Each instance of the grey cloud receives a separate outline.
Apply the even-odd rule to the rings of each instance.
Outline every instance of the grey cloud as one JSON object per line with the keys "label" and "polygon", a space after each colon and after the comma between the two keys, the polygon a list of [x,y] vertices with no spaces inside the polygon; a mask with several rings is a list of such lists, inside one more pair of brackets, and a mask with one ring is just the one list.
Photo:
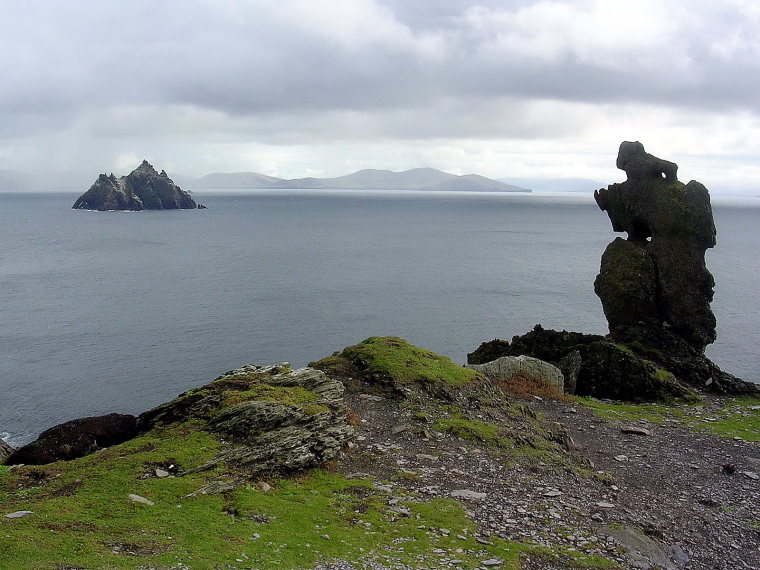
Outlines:
{"label": "grey cloud", "polygon": [[[75,0],[59,3],[28,3],[0,0],[0,66],[5,72],[0,88],[0,139],[6,147],[35,146],[34,137],[46,133],[83,141],[89,138],[119,147],[138,138],[252,141],[280,144],[360,139],[561,138],[575,133],[580,138],[595,113],[583,105],[622,105],[621,113],[637,107],[652,106],[683,112],[745,112],[755,120],[760,111],[760,15],[748,4],[677,0],[641,6],[661,11],[638,29],[630,12],[603,12],[611,5],[631,10],[631,2],[466,0],[353,0],[343,4],[326,0],[258,0],[218,3],[196,0],[109,2]],[[13,154],[0,148],[0,158]],[[13,165],[0,160],[0,168]]]}
{"label": "grey cloud", "polygon": [[[200,2],[123,4],[70,2],[48,6],[47,11],[27,12],[27,4],[10,4],[18,29],[10,29],[11,82],[0,93],[5,108],[22,115],[63,109],[75,113],[84,106],[155,103],[192,104],[238,115],[270,111],[405,108],[425,107],[440,96],[510,96],[593,102],[631,100],[682,105],[758,108],[759,63],[748,58],[726,61],[707,51],[705,39],[716,39],[685,29],[678,48],[695,62],[682,78],[669,53],[621,54],[618,69],[581,60],[569,49],[556,61],[506,53],[498,58],[484,54],[493,38],[481,36],[462,18],[470,3],[453,0],[445,3],[402,2],[388,3],[387,8],[410,33],[407,45],[396,45],[392,36],[369,43],[339,43],[296,20],[289,20],[270,2],[252,2],[231,13]],[[725,7],[711,29],[716,34],[747,34],[746,25]],[[438,36],[442,45],[440,56],[426,59],[419,44],[424,34]],[[489,3],[503,12],[529,3]],[[369,30],[376,22],[368,21]]]}

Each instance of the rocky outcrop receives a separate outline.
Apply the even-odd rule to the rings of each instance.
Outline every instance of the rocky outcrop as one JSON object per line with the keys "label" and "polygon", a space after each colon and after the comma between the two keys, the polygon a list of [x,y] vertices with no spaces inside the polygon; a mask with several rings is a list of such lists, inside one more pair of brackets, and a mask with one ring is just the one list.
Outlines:
{"label": "rocky outcrop", "polygon": [[627,233],[627,239],[616,238],[605,250],[594,286],[603,306],[613,340],[628,347],[636,356],[652,361],[684,383],[726,393],[757,393],[757,386],[744,382],[721,370],[704,355],[704,348],[716,339],[716,320],[710,307],[713,296],[714,281],[705,264],[705,251],[716,244],[716,233],[708,190],[695,180],[683,185],[677,178],[677,165],[648,154],[640,142],[622,142],[618,153],[617,166],[626,171],[627,181],[595,192],[595,199],[600,208],[608,213],[614,231]]}
{"label": "rocky outcrop", "polygon": [[118,414],[78,419],[54,427],[42,433],[37,440],[13,452],[6,460],[6,464],[42,464],[85,456],[99,449],[123,442],[159,426],[171,424],[186,424],[221,435],[227,444],[217,456],[197,470],[210,469],[220,464],[227,464],[248,476],[261,473],[282,474],[318,466],[335,457],[353,434],[343,396],[344,384],[311,367],[292,371],[287,363],[270,366],[249,365],[227,372],[205,386],[191,390],[137,417]]}
{"label": "rocky outcrop", "polygon": [[503,356],[529,355],[558,365],[566,380],[566,391],[584,395],[635,401],[691,399],[697,396],[689,386],[729,394],[759,394],[760,388],[723,371],[705,356],[704,348],[716,339],[716,320],[710,308],[714,281],[705,264],[705,251],[717,243],[708,190],[698,182],[680,183],[677,178],[678,165],[646,153],[641,142],[622,142],[615,164],[627,174],[627,181],[595,192],[594,197],[600,208],[608,213],[614,231],[627,233],[627,239],[617,238],[605,249],[594,288],[601,301],[611,331],[607,337],[573,332],[545,330],[539,325],[525,335],[513,337],[512,342],[497,339],[483,344],[467,357],[470,364],[482,364]]}
{"label": "rocky outcrop", "polygon": [[560,393],[564,393],[564,377],[559,367],[533,357],[522,355],[517,356],[502,356],[492,361],[481,364],[468,364],[467,367],[483,374],[489,378],[496,380],[506,380],[521,376],[539,381],[551,387]]}
{"label": "rocky outcrop", "polygon": [[6,442],[0,438],[0,463],[4,461],[6,457],[7,457],[13,453],[14,448]]}
{"label": "rocky outcrop", "polygon": [[709,306],[713,296],[714,279],[705,266],[705,251],[717,243],[708,190],[698,182],[692,181],[685,185],[676,179],[677,165],[646,153],[640,142],[622,142],[617,161],[618,167],[626,171],[628,181],[595,192],[595,198],[600,208],[608,213],[614,231],[628,233],[627,241],[619,237],[609,245],[602,258],[600,273],[595,282],[595,291],[600,298],[613,336],[622,328],[633,325],[645,327],[656,332],[664,328],[682,338],[699,353],[716,338],[716,320]]}
{"label": "rocky outcrop", "polygon": [[503,356],[529,355],[557,366],[565,377],[572,378],[575,384],[574,393],[580,395],[634,401],[661,401],[691,399],[695,397],[694,393],[677,381],[673,374],[649,360],[638,356],[629,348],[601,335],[590,335],[574,332],[547,330],[538,325],[529,333],[513,337],[511,342],[498,339],[481,344],[479,348],[468,355],[468,363],[481,364]]}
{"label": "rocky outcrop", "polygon": [[108,415],[82,418],[62,423],[45,431],[34,441],[17,449],[6,458],[4,463],[8,465],[23,464],[42,465],[61,460],[69,460],[82,457],[100,449],[124,442],[134,437],[137,433],[135,416],[113,413]]}
{"label": "rocky outcrop", "polygon": [[89,190],[77,199],[73,206],[74,209],[98,210],[100,211],[123,210],[201,209],[206,208],[196,203],[190,195],[174,183],[167,175],[165,171],[158,172],[145,159],[140,166],[128,175],[117,178],[113,175],[101,174]]}
{"label": "rocky outcrop", "polygon": [[293,371],[285,363],[272,366],[249,365],[227,372],[206,386],[186,392],[177,398],[141,415],[137,423],[142,431],[158,425],[197,419],[203,421],[206,429],[220,434],[232,444],[197,470],[211,469],[220,464],[229,464],[249,474],[266,473],[287,473],[318,466],[335,457],[353,435],[343,397],[344,387],[342,383],[329,377],[319,370],[304,368]]}

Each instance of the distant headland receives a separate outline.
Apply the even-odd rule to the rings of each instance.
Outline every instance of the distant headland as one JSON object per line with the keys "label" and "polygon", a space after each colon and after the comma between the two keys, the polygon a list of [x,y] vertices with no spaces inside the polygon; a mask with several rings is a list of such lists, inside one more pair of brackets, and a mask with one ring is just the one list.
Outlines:
{"label": "distant headland", "polygon": [[401,172],[375,169],[365,169],[344,176],[331,178],[310,178],[284,179],[251,172],[223,173],[212,173],[193,181],[188,181],[187,185],[199,189],[315,189],[384,190],[507,192],[532,192],[529,189],[484,177],[476,174],[455,175],[431,168],[417,168]]}
{"label": "distant headland", "polygon": [[97,210],[101,211],[122,210],[142,211],[146,210],[181,209],[202,209],[206,207],[196,203],[189,194],[176,185],[163,170],[159,173],[147,160],[143,160],[142,164],[128,175],[117,178],[112,174],[101,174],[89,190],[80,196],[73,205],[73,209]]}

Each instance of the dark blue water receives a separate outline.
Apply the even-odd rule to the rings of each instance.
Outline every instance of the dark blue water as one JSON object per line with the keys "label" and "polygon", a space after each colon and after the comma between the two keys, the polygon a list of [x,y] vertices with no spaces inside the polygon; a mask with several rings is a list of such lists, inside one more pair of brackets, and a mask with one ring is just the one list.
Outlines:
{"label": "dark blue water", "polygon": [[[3,325],[0,331],[0,432],[16,444],[63,420],[115,411],[140,412],[243,363],[291,362],[300,366],[373,335],[396,335],[460,361],[482,341],[527,332],[538,321],[546,327],[605,333],[606,324],[592,285],[603,249],[614,237],[607,218],[589,196],[489,195],[269,191],[235,195],[209,194],[196,197],[210,208],[202,211],[103,213],[70,210],[76,196],[64,194],[0,194],[0,313]],[[720,245],[709,253],[708,264],[718,283],[713,307],[719,320],[719,340],[708,353],[727,370],[760,382],[758,365],[760,293],[757,288],[760,207],[714,206]]]}

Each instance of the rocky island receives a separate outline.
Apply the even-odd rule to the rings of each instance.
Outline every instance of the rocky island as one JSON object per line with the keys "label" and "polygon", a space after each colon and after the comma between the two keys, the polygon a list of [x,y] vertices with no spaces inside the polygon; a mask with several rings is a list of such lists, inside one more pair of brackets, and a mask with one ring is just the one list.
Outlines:
{"label": "rocky island", "polygon": [[181,209],[202,209],[206,207],[196,203],[190,195],[174,183],[163,170],[159,174],[149,162],[145,159],[141,165],[128,175],[117,178],[112,174],[101,174],[89,190],[80,196],[73,205],[73,209],[96,210],[100,211],[127,210],[137,211],[146,210]]}
{"label": "rocky island", "polygon": [[[471,354],[469,367],[395,337],[371,337],[295,371],[287,364],[242,366],[137,416],[117,414],[73,420],[44,431],[38,440],[16,450],[0,444],[0,529],[5,537],[0,550],[0,567],[61,570],[113,568],[195,569],[392,570],[438,569],[499,570],[707,570],[760,567],[760,399],[757,387],[719,370],[702,352],[715,335],[709,304],[713,284],[702,257],[715,238],[707,192],[700,184],[677,182],[675,165],[648,155],[639,143],[622,143],[617,163],[628,172],[628,181],[597,192],[597,202],[628,240],[615,239],[604,254],[596,287],[611,327],[609,336],[536,329],[509,342],[494,339]],[[635,406],[630,400],[661,403]]]}

